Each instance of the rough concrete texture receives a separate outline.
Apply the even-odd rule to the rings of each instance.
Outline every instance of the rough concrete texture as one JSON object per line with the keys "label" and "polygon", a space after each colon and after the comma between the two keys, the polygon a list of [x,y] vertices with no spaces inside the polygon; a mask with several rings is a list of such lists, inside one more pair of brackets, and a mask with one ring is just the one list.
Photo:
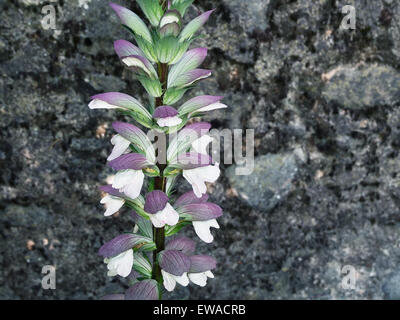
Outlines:
{"label": "rough concrete texture", "polygon": [[[204,94],[224,95],[229,109],[217,111],[207,116],[215,128],[251,128],[255,130],[256,166],[254,175],[240,179],[232,174],[235,165],[222,165],[222,178],[210,188],[211,199],[224,207],[224,215],[219,221],[221,226],[212,245],[199,244],[198,252],[213,254],[219,262],[215,275],[206,288],[191,286],[165,298],[219,299],[399,299],[400,227],[400,86],[400,2],[391,0],[318,0],[253,0],[249,6],[238,0],[196,0],[196,6],[188,10],[187,19],[195,17],[199,11],[217,8],[197,43],[211,48],[204,67],[216,70],[213,78],[203,82],[189,95]],[[91,95],[105,91],[122,91],[144,100],[144,91],[114,55],[112,43],[117,39],[131,39],[103,0],[56,1],[56,30],[43,30],[40,21],[45,1],[0,1],[0,299],[95,299],[106,293],[123,291],[127,286],[124,280],[106,278],[106,267],[96,252],[103,242],[132,227],[129,215],[125,210],[118,217],[104,218],[97,186],[104,183],[112,171],[105,166],[112,134],[111,121],[125,118],[113,112],[88,110],[87,104]],[[49,264],[57,267],[57,290],[41,289],[42,267]],[[342,6],[355,4],[357,17],[356,30],[341,30]],[[355,267],[356,283],[353,289],[343,289],[341,269],[347,265]],[[116,1],[132,8],[137,9],[134,1]],[[180,191],[190,189],[186,182],[181,182]],[[193,237],[192,227],[185,232]]]}

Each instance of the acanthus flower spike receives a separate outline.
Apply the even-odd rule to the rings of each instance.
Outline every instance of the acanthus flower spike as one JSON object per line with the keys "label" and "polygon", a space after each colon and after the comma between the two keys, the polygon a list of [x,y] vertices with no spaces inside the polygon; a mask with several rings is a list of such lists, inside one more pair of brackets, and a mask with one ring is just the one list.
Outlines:
{"label": "acanthus flower spike", "polygon": [[[192,122],[191,118],[198,117],[207,111],[226,108],[220,96],[201,95],[191,99],[174,108],[175,104],[200,81],[211,76],[213,71],[199,68],[207,56],[207,48],[188,49],[201,26],[207,21],[214,10],[207,11],[183,26],[183,16],[194,0],[136,0],[151,25],[150,29],[137,14],[117,4],[109,3],[123,24],[130,30],[136,43],[120,40],[114,41],[114,49],[120,59],[134,75],[149,95],[148,104],[143,104],[129,95],[118,92],[108,92],[92,96],[89,105],[89,109],[114,109],[131,118],[144,127],[155,130],[157,134],[175,135],[162,151],[142,129],[128,122],[115,121],[112,126],[116,133],[111,140],[113,148],[107,159],[109,165],[115,172],[110,184],[99,188],[105,196],[100,201],[107,207],[104,215],[110,216],[118,212],[125,206],[131,209],[130,214],[134,221],[128,233],[122,234],[107,242],[98,250],[107,265],[108,275],[125,277],[130,286],[125,293],[103,296],[107,300],[153,300],[162,298],[162,285],[168,291],[173,291],[177,283],[185,287],[191,283],[204,287],[208,279],[214,277],[212,270],[217,266],[213,257],[195,254],[196,244],[193,240],[179,235],[169,238],[191,223],[197,235],[203,242],[210,243],[214,238],[210,231],[210,227],[219,228],[217,220],[222,214],[222,208],[208,200],[206,183],[215,182],[220,173],[219,166],[208,153],[208,146],[214,139],[208,134],[211,126],[208,122]],[[192,191],[186,192],[173,203],[172,196],[175,184],[181,177],[191,183]],[[161,161],[160,152],[165,156]]]}

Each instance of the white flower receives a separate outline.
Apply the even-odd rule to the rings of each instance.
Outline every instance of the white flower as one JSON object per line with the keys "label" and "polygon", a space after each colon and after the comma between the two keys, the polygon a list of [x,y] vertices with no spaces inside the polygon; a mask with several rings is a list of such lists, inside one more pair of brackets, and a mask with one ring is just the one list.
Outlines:
{"label": "white flower", "polygon": [[165,224],[172,226],[176,225],[178,223],[179,219],[179,215],[172,206],[168,203],[167,203],[164,209],[154,214],[150,215],[150,219],[153,224],[155,228],[161,228],[165,226]]}
{"label": "white flower", "polygon": [[211,243],[212,242],[214,238],[211,233],[210,231],[210,227],[213,227],[219,229],[219,225],[216,219],[210,219],[212,220],[200,221],[192,221],[193,226],[196,233],[202,241],[203,241],[207,243]]}
{"label": "white flower", "polygon": [[121,136],[122,135],[116,134],[118,135],[114,135],[110,142],[114,145],[112,152],[106,160],[111,161],[117,158],[125,153],[130,150],[129,149],[130,141],[129,141]]}
{"label": "white flower", "polygon": [[214,277],[213,273],[209,270],[204,272],[198,273],[188,273],[188,277],[191,282],[202,287],[206,286],[207,282],[207,278],[214,278]]}
{"label": "white flower", "polygon": [[115,257],[111,258],[105,258],[104,261],[107,265],[108,270],[109,270],[107,275],[111,277],[114,276],[119,275],[122,277],[126,277],[131,273],[133,265],[133,251],[134,250],[130,249],[124,252],[123,252]]}
{"label": "white flower", "polygon": [[115,175],[112,187],[118,190],[123,193],[130,198],[133,199],[137,198],[140,194],[144,179],[144,173],[140,170],[126,169],[128,170],[121,170]]}
{"label": "white flower", "polygon": [[105,205],[106,206],[106,210],[104,214],[106,216],[110,216],[119,211],[120,208],[124,205],[125,201],[123,198],[118,197],[107,194],[106,196],[101,199],[100,203]]}
{"label": "white flower", "polygon": [[157,124],[161,127],[173,127],[179,125],[182,121],[182,119],[177,116],[173,116],[175,117],[158,118],[157,120]]}
{"label": "white flower", "polygon": [[186,272],[184,273],[180,276],[176,276],[169,273],[163,270],[161,270],[161,271],[163,278],[163,284],[167,291],[171,292],[175,289],[176,283],[178,283],[183,286],[187,286],[189,284],[189,280],[188,276]]}
{"label": "white flower", "polygon": [[[194,194],[199,198],[208,191],[205,182],[214,183],[218,178],[220,174],[219,163],[214,164],[216,165],[210,165],[187,170],[183,170],[183,176],[192,186]],[[192,143],[192,149],[198,153],[203,154],[207,154],[207,148],[209,143],[213,141],[213,138],[208,135],[205,135],[200,138],[196,140]]]}

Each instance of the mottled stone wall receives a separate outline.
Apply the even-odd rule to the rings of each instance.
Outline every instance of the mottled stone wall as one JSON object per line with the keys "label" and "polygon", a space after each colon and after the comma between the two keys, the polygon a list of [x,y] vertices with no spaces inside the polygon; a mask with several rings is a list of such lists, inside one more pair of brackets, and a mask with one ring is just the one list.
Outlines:
{"label": "mottled stone wall", "polygon": [[[224,95],[229,109],[217,111],[207,116],[215,128],[253,128],[256,136],[256,166],[253,176],[236,177],[233,166],[222,165],[222,178],[212,188],[211,200],[219,203],[224,209],[224,215],[220,220],[221,229],[211,246],[200,245],[200,250],[215,256],[219,262],[216,275],[206,288],[191,287],[180,290],[176,296],[197,299],[293,299],[400,298],[400,209],[400,110],[400,2],[393,0],[246,1],[234,0],[196,0],[196,7],[189,10],[187,18],[195,17],[198,11],[218,7],[196,44],[209,47],[210,51],[204,67],[216,70],[213,78],[202,83],[191,95],[207,94]],[[106,267],[96,253],[101,244],[126,229],[131,220],[126,211],[114,218],[104,218],[97,187],[113,173],[105,164],[113,132],[110,124],[114,119],[125,120],[114,112],[88,110],[87,105],[90,95],[106,91],[122,91],[144,100],[144,91],[117,59],[112,44],[115,39],[131,39],[103,0],[57,1],[56,30],[44,30],[40,23],[43,0],[38,6],[27,0],[0,0],[0,299],[94,299],[106,293],[122,291],[126,284],[122,280],[106,278]],[[41,290],[41,268],[47,263],[57,267],[57,289],[52,291]],[[350,3],[356,7],[357,25],[354,31],[339,29],[342,18],[341,7]],[[343,290],[340,270],[345,265],[353,265],[359,274],[355,290]],[[133,1],[115,1],[133,8],[137,9]],[[188,190],[189,186],[183,180],[179,190]]]}

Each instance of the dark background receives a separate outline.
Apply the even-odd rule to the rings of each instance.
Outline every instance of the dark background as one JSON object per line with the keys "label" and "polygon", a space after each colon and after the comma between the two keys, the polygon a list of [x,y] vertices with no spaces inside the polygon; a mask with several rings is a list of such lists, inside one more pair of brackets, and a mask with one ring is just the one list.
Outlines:
{"label": "dark background", "polygon": [[[224,95],[229,109],[217,111],[207,116],[215,128],[254,128],[256,137],[256,168],[252,176],[240,177],[234,175],[234,166],[222,166],[222,177],[210,189],[212,200],[224,207],[224,216],[218,220],[221,226],[212,245],[199,244],[198,252],[215,255],[219,264],[207,287],[180,288],[174,297],[197,299],[365,299],[400,298],[400,178],[399,174],[400,118],[400,4],[398,0],[319,0],[279,1],[197,0],[186,16],[187,20],[196,16],[199,10],[217,9],[203,31],[205,36],[195,44],[211,49],[203,67],[215,70],[213,78],[203,82],[190,95],[201,94]],[[113,172],[104,165],[111,148],[112,120],[124,118],[112,111],[90,111],[87,105],[90,95],[110,91],[122,91],[145,101],[143,90],[122,65],[113,51],[113,41],[119,39],[132,40],[105,1],[57,1],[56,30],[43,30],[40,22],[45,1],[35,5],[26,0],[0,2],[0,299],[95,299],[107,293],[122,292],[126,285],[123,280],[106,277],[106,267],[96,252],[102,243],[133,226],[127,211],[117,217],[104,218],[98,188]],[[57,267],[57,289],[45,291],[41,287],[41,268],[49,263]],[[357,30],[339,30],[345,4],[356,5]],[[343,290],[341,269],[346,265],[352,265],[358,273],[355,290]],[[137,11],[135,1],[115,1]],[[183,181],[180,190],[189,190],[189,185]],[[187,235],[193,236],[192,228],[188,228]]]}

